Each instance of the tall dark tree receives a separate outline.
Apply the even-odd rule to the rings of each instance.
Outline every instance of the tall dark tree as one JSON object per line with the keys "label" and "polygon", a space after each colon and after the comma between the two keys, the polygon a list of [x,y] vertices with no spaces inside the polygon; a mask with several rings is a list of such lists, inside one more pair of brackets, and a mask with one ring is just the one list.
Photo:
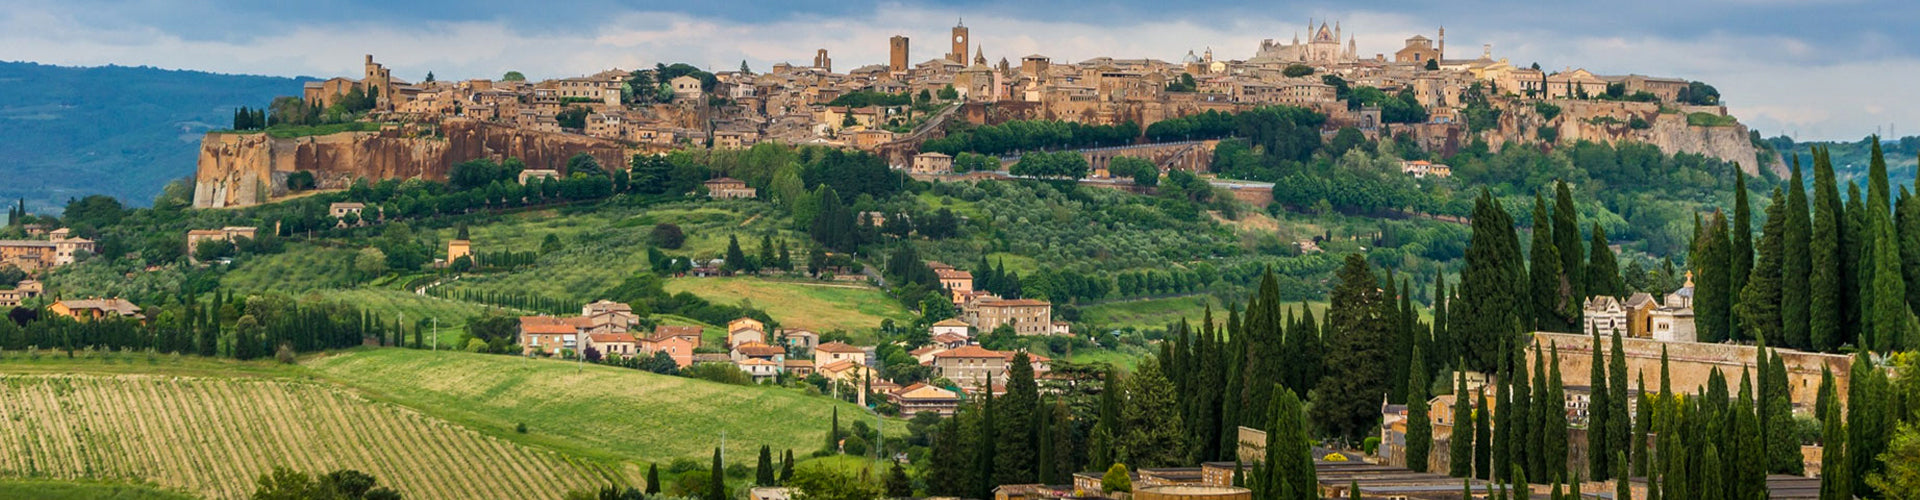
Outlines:
{"label": "tall dark tree", "polygon": [[1172,384],[1163,373],[1155,360],[1149,359],[1142,362],[1128,380],[1126,404],[1121,410],[1121,418],[1126,431],[1117,435],[1118,461],[1132,467],[1165,467],[1184,463],[1187,457],[1186,432],[1179,413],[1180,395],[1176,394]]}
{"label": "tall dark tree", "polygon": [[1526,441],[1528,445],[1527,464],[1527,476],[1543,482],[1551,477],[1548,458],[1549,444],[1549,428],[1556,413],[1554,403],[1549,394],[1550,384],[1545,371],[1546,359],[1543,354],[1543,348],[1538,342],[1532,345],[1534,350],[1531,391],[1531,400],[1534,404],[1528,410],[1528,425]]}
{"label": "tall dark tree", "polygon": [[1783,342],[1781,313],[1783,292],[1781,288],[1783,261],[1786,201],[1781,189],[1775,188],[1771,198],[1772,202],[1766,209],[1766,220],[1763,226],[1761,239],[1757,247],[1757,257],[1753,263],[1749,276],[1740,292],[1737,308],[1737,315],[1743,331],[1751,337],[1762,341]]}
{"label": "tall dark tree", "polygon": [[1453,348],[1456,343],[1447,327],[1450,320],[1449,303],[1449,288],[1444,273],[1435,276],[1432,300],[1432,322],[1430,326],[1431,348],[1426,354],[1429,360],[1428,372],[1437,372],[1455,357]]}
{"label": "tall dark tree", "polygon": [[1427,407],[1429,379],[1427,365],[1421,351],[1416,347],[1410,357],[1410,377],[1407,387],[1407,424],[1405,454],[1406,468],[1416,472],[1426,472],[1428,468],[1428,459],[1432,441],[1432,430]]}
{"label": "tall dark tree", "polygon": [[1862,334],[1863,318],[1866,312],[1862,296],[1864,283],[1863,270],[1864,258],[1872,254],[1868,251],[1871,234],[1868,229],[1868,216],[1858,183],[1849,181],[1847,185],[1847,197],[1841,221],[1840,258],[1840,289],[1842,293],[1839,329],[1836,345],[1852,344],[1858,347],[1869,347],[1858,342],[1858,337]]}
{"label": "tall dark tree", "polygon": [[1519,470],[1510,470],[1506,478],[1528,475],[1528,465],[1537,452],[1531,449],[1534,428],[1531,402],[1532,396],[1528,381],[1525,348],[1530,342],[1531,336],[1523,336],[1520,345],[1509,349],[1506,374],[1501,383],[1508,386],[1507,394],[1502,402],[1505,406],[1497,407],[1497,412],[1510,428],[1504,435],[1514,443],[1509,446],[1509,466]]}
{"label": "tall dark tree", "polygon": [[[1729,262],[1730,270],[1730,308],[1739,303],[1739,295],[1744,289],[1754,264],[1754,243],[1752,237],[1751,210],[1745,174],[1737,168],[1733,170],[1735,177],[1735,190],[1734,213],[1730,228],[1731,257]],[[1750,333],[1744,331],[1737,317],[1729,317],[1729,338],[1749,341],[1753,338]]]}
{"label": "tall dark tree", "polygon": [[1017,352],[1009,363],[1006,393],[997,402],[995,419],[999,425],[994,479],[997,484],[1023,484],[1035,481],[1038,473],[1038,434],[1035,424],[1040,402],[1030,358],[1026,352]]}
{"label": "tall dark tree", "polygon": [[1116,460],[1115,440],[1116,436],[1125,432],[1120,415],[1120,402],[1125,393],[1125,389],[1119,379],[1116,371],[1110,366],[1106,370],[1102,385],[1095,423],[1089,433],[1088,469],[1093,470],[1107,470]]}
{"label": "tall dark tree", "polygon": [[1557,248],[1544,196],[1536,195],[1533,213],[1534,226],[1532,231],[1529,274],[1530,296],[1533,302],[1533,313],[1532,328],[1540,331],[1563,332],[1568,331],[1567,312],[1571,308],[1569,298],[1571,291],[1561,267],[1564,263]]}
{"label": "tall dark tree", "polygon": [[1451,413],[1454,424],[1449,444],[1450,460],[1450,475],[1454,477],[1469,477],[1473,471],[1472,457],[1473,443],[1471,436],[1473,435],[1470,400],[1469,400],[1463,363],[1455,369],[1456,382],[1453,394],[1454,400]]}
{"label": "tall dark tree", "polygon": [[1854,479],[1851,491],[1863,494],[1873,491],[1866,482],[1866,478],[1884,470],[1881,454],[1887,447],[1887,441],[1894,423],[1888,422],[1888,397],[1889,383],[1884,370],[1876,367],[1870,356],[1862,352],[1856,354],[1850,371],[1846,405],[1847,471]]}
{"label": "tall dark tree", "polygon": [[1264,471],[1267,475],[1255,483],[1260,487],[1259,498],[1275,500],[1319,500],[1318,485],[1311,452],[1308,446],[1309,436],[1300,399],[1292,391],[1282,387],[1275,387],[1272,408],[1267,413],[1273,417],[1268,429]]}
{"label": "tall dark tree", "polygon": [[722,462],[722,454],[720,448],[716,447],[713,454],[709,475],[709,482],[704,500],[725,500],[729,498],[725,482],[725,469]]}
{"label": "tall dark tree", "polygon": [[1570,327],[1582,324],[1580,302],[1591,293],[1585,279],[1586,258],[1581,243],[1578,215],[1568,182],[1556,182],[1555,199],[1552,224],[1554,246],[1561,259],[1561,268],[1566,283],[1563,299],[1568,305],[1565,309],[1569,312],[1564,319]]}
{"label": "tall dark tree", "polygon": [[759,451],[758,461],[756,465],[756,486],[771,486],[775,484],[777,479],[774,467],[770,448],[764,444]]}
{"label": "tall dark tree", "polygon": [[[1626,359],[1621,331],[1616,330],[1612,336],[1608,363],[1608,387],[1610,391],[1608,406],[1603,410],[1607,412],[1607,441],[1603,444],[1620,453],[1626,453],[1631,451],[1629,396]],[[1589,412],[1595,411],[1590,407]]]}
{"label": "tall dark tree", "polygon": [[1703,342],[1718,342],[1730,339],[1731,317],[1733,299],[1731,260],[1727,221],[1723,213],[1716,211],[1709,217],[1696,236],[1689,258],[1689,263],[1693,273],[1695,322],[1698,326],[1699,340]]}
{"label": "tall dark tree", "polygon": [[970,406],[964,414],[942,420],[932,438],[930,445],[924,477],[929,494],[944,496],[962,496],[970,494],[972,487],[970,476],[973,449],[969,444],[961,423],[961,418],[971,418],[974,411]]}
{"label": "tall dark tree", "polygon": [[[1256,296],[1250,298],[1241,331],[1247,337],[1243,374],[1242,416],[1240,421],[1262,423],[1270,421],[1264,414],[1269,407],[1273,382],[1298,383],[1288,375],[1286,362],[1287,353],[1280,314],[1280,299],[1277,278],[1268,268],[1261,279]],[[1289,387],[1301,392],[1305,388]]]}
{"label": "tall dark tree", "polygon": [[1326,373],[1316,390],[1318,394],[1342,394],[1348,397],[1322,398],[1311,407],[1314,422],[1334,434],[1357,442],[1377,426],[1379,417],[1378,402],[1371,396],[1386,397],[1390,389],[1389,372],[1391,337],[1388,311],[1394,307],[1392,302],[1381,296],[1379,278],[1374,275],[1365,257],[1357,253],[1347,255],[1344,266],[1335,274],[1336,284],[1329,297],[1328,321],[1326,332],[1328,348],[1322,366]]}
{"label": "tall dark tree", "polygon": [[1627,290],[1619,269],[1616,256],[1611,248],[1605,231],[1597,222],[1591,225],[1590,245],[1588,250],[1589,258],[1585,272],[1584,282],[1589,296],[1599,296],[1626,297]]}
{"label": "tall dark tree", "polygon": [[1798,155],[1794,155],[1791,176],[1785,187],[1786,207],[1782,212],[1780,280],[1781,299],[1780,304],[1781,337],[1776,344],[1798,349],[1810,349],[1809,325],[1811,292],[1810,288],[1811,254],[1809,210],[1804,181]]}
{"label": "tall dark tree", "polygon": [[1590,370],[1589,381],[1590,385],[1588,410],[1587,455],[1588,473],[1593,479],[1604,481],[1611,472],[1612,466],[1609,462],[1612,457],[1612,446],[1613,438],[1608,434],[1614,427],[1609,423],[1612,392],[1608,387],[1607,365],[1602,354],[1604,344],[1596,326],[1592,331]]}
{"label": "tall dark tree", "polygon": [[1548,381],[1547,397],[1538,400],[1543,406],[1539,411],[1547,416],[1544,434],[1546,475],[1550,477],[1563,478],[1568,477],[1567,463],[1568,451],[1568,422],[1564,411],[1556,411],[1560,407],[1547,405],[1555,405],[1566,400],[1560,369],[1560,356],[1556,345],[1551,347],[1550,375]]}
{"label": "tall dark tree", "polygon": [[1492,409],[1488,402],[1485,392],[1480,390],[1477,394],[1476,408],[1473,414],[1474,424],[1474,473],[1476,478],[1484,480],[1491,478],[1492,440],[1490,416]]}
{"label": "tall dark tree", "polygon": [[1521,327],[1531,322],[1531,307],[1522,294],[1530,288],[1512,219],[1488,190],[1483,189],[1474,206],[1471,233],[1461,277],[1459,300],[1450,305],[1449,330],[1460,353],[1467,358],[1468,370],[1493,372],[1501,360],[1500,339],[1518,334]]}
{"label": "tall dark tree", "polygon": [[[1851,462],[1848,458],[1848,442],[1847,433],[1841,411],[1837,404],[1827,404],[1818,410],[1823,424],[1822,446],[1821,483],[1819,498],[1823,500],[1853,500],[1852,487],[1857,475],[1850,472]],[[1824,378],[1820,390],[1822,399],[1831,401],[1837,397],[1831,376]]]}
{"label": "tall dark tree", "polygon": [[1814,193],[1812,221],[1809,239],[1808,298],[1808,322],[1809,342],[1806,347],[1820,351],[1831,351],[1840,346],[1843,299],[1841,239],[1842,221],[1845,217],[1832,167],[1822,149],[1814,149]]}
{"label": "tall dark tree", "polygon": [[649,495],[655,495],[661,493],[661,485],[659,477],[657,464],[650,464],[647,473],[646,480],[645,493]]}

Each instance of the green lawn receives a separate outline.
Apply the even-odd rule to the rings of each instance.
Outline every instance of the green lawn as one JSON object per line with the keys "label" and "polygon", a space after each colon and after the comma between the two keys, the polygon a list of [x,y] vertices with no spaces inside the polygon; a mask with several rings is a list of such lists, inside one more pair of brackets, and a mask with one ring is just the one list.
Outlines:
{"label": "green lawn", "polygon": [[188,494],[159,488],[153,486],[95,482],[21,479],[17,480],[0,480],[0,498],[15,500],[186,500],[199,498]]}
{"label": "green lawn", "polygon": [[[837,408],[844,426],[854,418],[871,418],[857,406],[784,388],[735,386],[619,368],[553,360],[441,351],[436,353],[405,349],[348,350],[302,362],[316,374],[360,389],[371,397],[394,402],[502,438],[595,459],[631,462],[665,462],[677,458],[706,459],[725,433],[728,456],[753,457],[762,444],[803,454],[822,447],[833,411]],[[889,421],[886,429],[904,431],[904,421]],[[529,432],[517,434],[515,426],[524,422]]]}
{"label": "green lawn", "polygon": [[909,321],[912,315],[895,300],[877,288],[866,285],[843,283],[782,281],[748,277],[730,278],[677,278],[666,281],[665,290],[670,293],[690,292],[715,303],[736,305],[746,303],[765,311],[784,326],[823,332],[834,330],[861,332],[877,329],[883,319],[893,319],[896,323]]}

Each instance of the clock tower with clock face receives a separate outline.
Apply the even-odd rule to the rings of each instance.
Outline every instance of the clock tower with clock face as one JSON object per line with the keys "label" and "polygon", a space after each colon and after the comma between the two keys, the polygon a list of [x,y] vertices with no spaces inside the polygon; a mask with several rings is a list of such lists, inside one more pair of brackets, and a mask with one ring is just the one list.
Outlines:
{"label": "clock tower with clock face", "polygon": [[968,52],[970,42],[969,37],[968,28],[963,25],[956,25],[952,30],[952,51],[947,56],[949,60],[965,65]]}

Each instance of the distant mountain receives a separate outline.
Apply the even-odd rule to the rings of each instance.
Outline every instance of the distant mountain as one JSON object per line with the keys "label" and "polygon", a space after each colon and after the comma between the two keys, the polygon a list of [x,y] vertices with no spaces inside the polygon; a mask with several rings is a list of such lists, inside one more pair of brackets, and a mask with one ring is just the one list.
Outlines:
{"label": "distant mountain", "polygon": [[274,96],[297,95],[306,79],[115,66],[80,68],[17,62],[0,62],[0,181],[0,199],[25,198],[31,210],[56,214],[68,199],[93,194],[111,195],[130,205],[148,206],[168,181],[194,174],[200,137],[210,129],[230,127],[232,110],[238,106],[265,107]]}

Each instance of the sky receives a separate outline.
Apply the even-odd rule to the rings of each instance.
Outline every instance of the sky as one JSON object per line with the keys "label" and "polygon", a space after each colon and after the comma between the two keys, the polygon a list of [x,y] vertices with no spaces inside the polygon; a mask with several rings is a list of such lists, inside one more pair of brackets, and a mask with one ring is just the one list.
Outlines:
{"label": "sky", "polygon": [[1489,44],[1494,57],[1553,70],[1582,67],[1599,74],[1635,73],[1705,81],[1719,89],[1734,116],[1767,136],[1789,135],[1801,140],[1855,140],[1872,133],[1920,136],[1920,63],[1920,2],[1825,0],[1605,0],[1594,2],[1499,0],[1332,2],[1184,0],[1080,2],[991,0],[926,1],[880,0],[692,1],[308,0],[297,2],[210,0],[5,0],[0,12],[0,60],[83,66],[114,64],[281,76],[359,77],[363,54],[372,54],[398,77],[417,82],[430,71],[439,79],[493,78],[514,69],[536,80],[683,61],[717,71],[737,69],[742,61],[762,72],[778,61],[809,65],[816,49],[827,48],[837,71],[886,62],[888,37],[908,35],[916,64],[946,53],[949,27],[962,21],[991,61],[1037,53],[1068,63],[1098,56],[1168,60],[1212,48],[1217,59],[1249,59],[1263,39],[1305,38],[1308,22],[1336,21],[1356,39],[1362,56],[1394,53],[1406,38],[1447,28],[1448,58],[1474,58]]}

